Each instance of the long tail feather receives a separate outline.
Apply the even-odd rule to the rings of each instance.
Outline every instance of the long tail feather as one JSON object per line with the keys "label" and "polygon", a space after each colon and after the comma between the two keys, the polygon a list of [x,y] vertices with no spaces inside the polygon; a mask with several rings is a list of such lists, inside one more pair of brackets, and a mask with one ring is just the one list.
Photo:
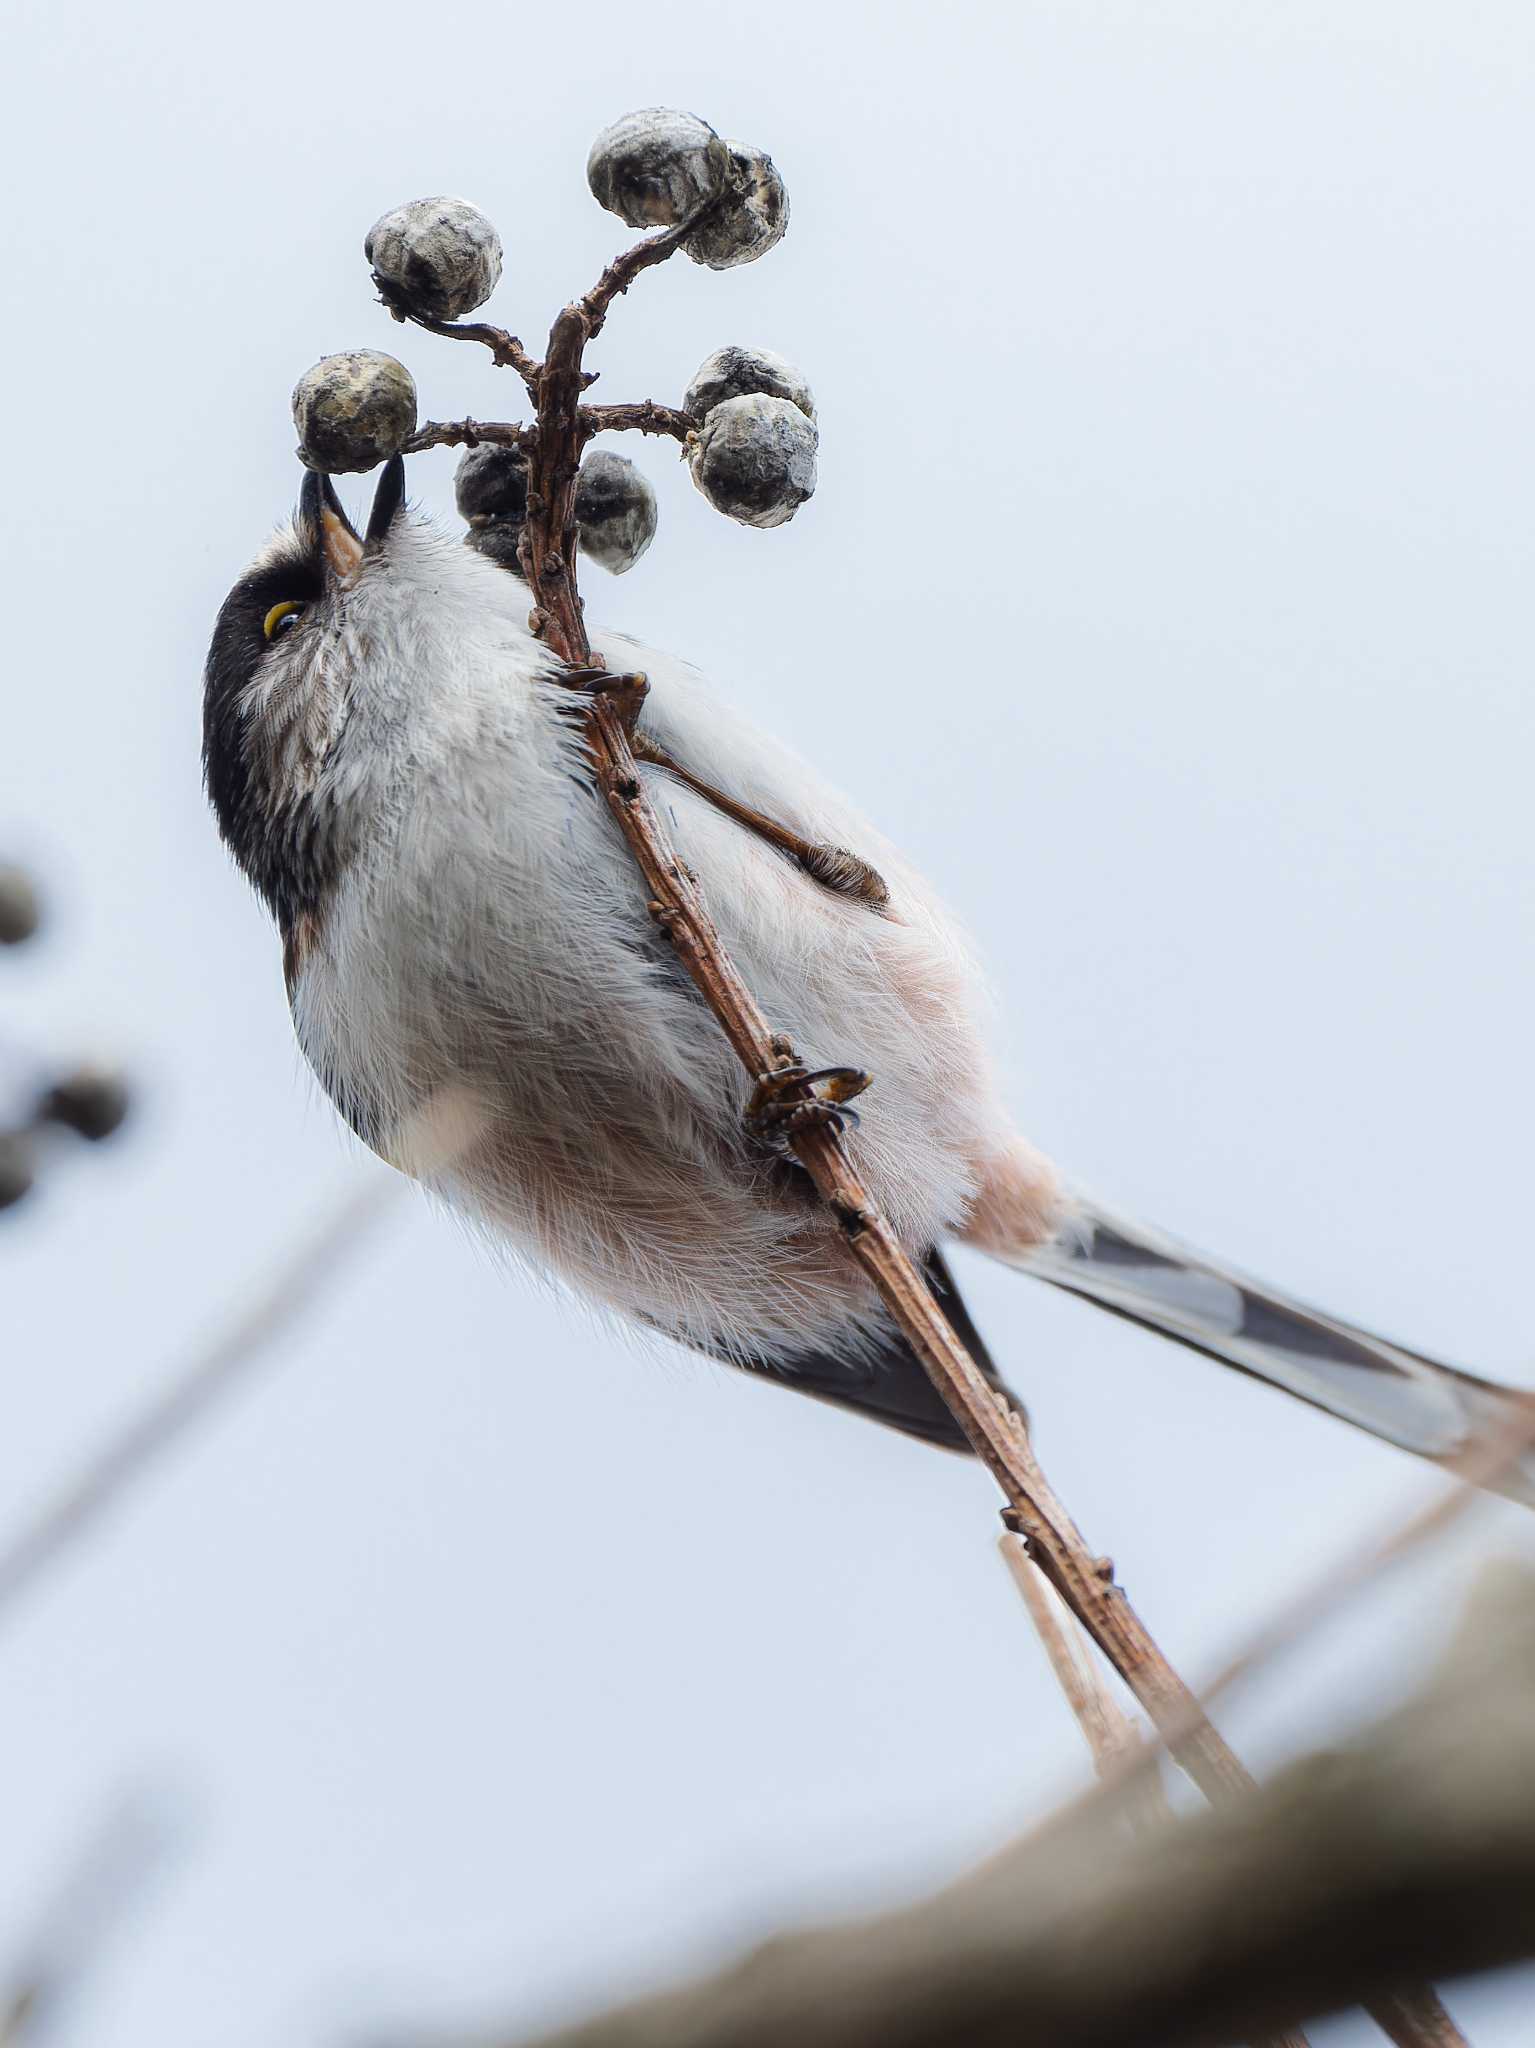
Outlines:
{"label": "long tail feather", "polygon": [[[1516,1429],[1524,1416],[1535,1427],[1530,1397],[1474,1376],[1315,1310],[1205,1257],[1164,1234],[1079,1200],[1073,1224],[1055,1240],[1009,1261],[1040,1279],[1290,1393],[1382,1439],[1436,1462],[1450,1463],[1496,1433]],[[1494,1490],[1535,1507],[1535,1445],[1487,1482]]]}

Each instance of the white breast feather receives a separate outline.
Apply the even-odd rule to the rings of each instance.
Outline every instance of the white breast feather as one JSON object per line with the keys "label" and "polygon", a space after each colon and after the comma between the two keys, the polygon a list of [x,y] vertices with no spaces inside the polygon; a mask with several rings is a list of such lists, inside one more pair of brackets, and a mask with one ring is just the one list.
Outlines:
{"label": "white breast feather", "polygon": [[[858,1343],[879,1318],[829,1219],[744,1137],[740,1120],[751,1085],[646,913],[644,885],[610,816],[582,781],[583,750],[547,651],[527,633],[527,590],[473,551],[416,527],[380,581],[350,598],[339,659],[357,663],[348,733],[326,770],[333,793],[362,814],[361,844],[293,994],[299,1040],[329,1091],[386,1129],[444,1095],[477,1136],[441,1185],[456,1203],[589,1296],[678,1336],[752,1355]],[[962,1222],[984,1163],[1008,1131],[979,1035],[983,992],[965,946],[933,895],[847,802],[720,698],[685,664],[612,635],[597,637],[613,668],[643,667],[652,681],[645,724],[694,773],[815,839],[847,846],[875,864],[892,888],[888,917],[828,892],[661,771],[642,772],[681,855],[698,872],[723,939],[776,1029],[787,1030],[808,1065],[862,1064],[876,1076],[853,1147],[871,1190],[917,1255]]]}

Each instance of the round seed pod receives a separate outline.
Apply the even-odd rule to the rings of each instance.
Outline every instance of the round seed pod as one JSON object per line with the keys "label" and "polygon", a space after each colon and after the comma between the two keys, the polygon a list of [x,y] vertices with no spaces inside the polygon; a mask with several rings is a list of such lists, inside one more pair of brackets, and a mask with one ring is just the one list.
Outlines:
{"label": "round seed pod", "polygon": [[0,945],[19,944],[33,936],[39,924],[39,908],[35,889],[29,877],[19,868],[4,865],[0,870]]}
{"label": "round seed pod", "polygon": [[730,345],[715,351],[697,370],[683,399],[683,410],[702,423],[716,406],[731,398],[757,393],[790,400],[810,421],[815,419],[815,404],[809,384],[799,370],[775,352]]}
{"label": "round seed pod", "polygon": [[730,163],[729,196],[715,213],[684,240],[682,247],[693,261],[718,271],[751,262],[768,252],[782,239],[789,222],[789,204],[785,186],[770,156],[747,145],[727,141]]}
{"label": "round seed pod", "polygon": [[710,126],[695,115],[674,109],[650,108],[628,113],[599,134],[589,154],[587,173],[590,189],[600,204],[632,227],[672,226],[684,221],[725,188],[732,172],[729,148]]}
{"label": "round seed pod", "polygon": [[129,1110],[129,1094],[120,1077],[101,1068],[83,1067],[57,1081],[42,1098],[38,1112],[40,1119],[67,1127],[89,1141],[99,1141],[114,1134],[120,1128]]}
{"label": "round seed pod", "polygon": [[575,502],[578,550],[614,575],[623,574],[647,551],[657,529],[658,507],[654,489],[633,462],[612,452],[598,451],[586,456],[578,473]]}
{"label": "round seed pod", "polygon": [[510,518],[520,524],[526,517],[528,485],[526,459],[520,447],[482,443],[465,451],[455,471],[454,484],[455,500],[460,515],[471,525]]}
{"label": "round seed pod", "polygon": [[459,197],[439,196],[411,201],[388,212],[373,225],[365,240],[365,254],[385,299],[400,310],[440,321],[455,321],[485,303],[502,275],[502,243],[494,226],[478,209]]}
{"label": "round seed pod", "polygon": [[416,389],[407,369],[393,357],[373,350],[357,350],[324,357],[300,378],[292,397],[293,417],[300,439],[298,454],[307,467],[326,473],[367,472],[397,452],[415,429],[417,418]]}
{"label": "round seed pod", "polygon": [[772,528],[787,522],[816,489],[817,428],[793,402],[783,398],[756,393],[727,399],[714,407],[690,447],[688,459],[693,480],[715,509],[739,522],[760,528]]}
{"label": "round seed pod", "polygon": [[470,527],[466,542],[502,567],[520,576],[519,545],[526,518],[528,486],[526,460],[520,448],[482,443],[466,451],[458,464],[454,481],[456,507]]}

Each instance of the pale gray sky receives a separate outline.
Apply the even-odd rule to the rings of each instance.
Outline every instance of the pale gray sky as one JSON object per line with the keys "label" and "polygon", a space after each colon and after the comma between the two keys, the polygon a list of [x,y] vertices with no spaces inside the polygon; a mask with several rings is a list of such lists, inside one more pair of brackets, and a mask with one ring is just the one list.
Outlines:
{"label": "pale gray sky", "polygon": [[[1529,797],[1535,19],[1524,2],[1090,0],[1011,6],[432,6],[68,9],[22,1],[7,27],[7,700],[0,838],[50,884],[50,939],[4,966],[8,1039],[117,1054],[141,1077],[144,1113],[117,1150],[64,1169],[5,1232],[8,1337],[0,1386],[0,1530],[156,1383],[358,1166],[292,1048],[274,939],[218,846],[198,788],[199,664],[221,594],[297,490],[286,394],[320,352],[371,345],[406,355],[429,413],[505,416],[521,393],[475,352],[395,328],[372,300],[360,240],[376,214],[418,192],[463,191],[499,223],[508,258],[494,313],[531,341],[625,239],[583,185],[591,135],[630,106],[677,103],[774,152],[795,206],[788,240],[762,264],[718,276],[678,263],[640,284],[599,344],[606,395],[673,399],[715,345],[763,343],[807,369],[822,409],[821,493],[789,529],[757,535],[713,516],[660,443],[634,448],[662,498],[657,545],[622,584],[589,576],[592,615],[695,659],[838,777],[941,879],[993,964],[1025,1127],[1102,1194],[1332,1306],[1491,1372],[1530,1378]],[[646,1357],[485,1258],[410,1199],[296,1344],[0,1635],[0,1938],[123,1785],[168,1782],[194,1817],[190,1848],[59,2037],[100,2048],[323,2043],[406,2019],[544,2018],[696,1964],[774,1923],[935,1883],[1082,1779],[1080,1744],[992,1550],[994,1499],[967,1465],[680,1356]],[[1048,1469],[1190,1676],[1338,1546],[1432,1484],[1408,1461],[1189,1356],[966,1258],[973,1308],[1031,1404]],[[1392,1694],[1441,1639],[1468,1555],[1530,1541],[1514,1510],[1490,1509],[1459,1560],[1368,1606],[1229,1717],[1260,1763]],[[1528,1979],[1454,1997],[1480,2048],[1527,2041]],[[449,511],[451,455],[413,462],[414,494]],[[1334,2048],[1379,2037],[1347,2020],[1314,2037]]]}

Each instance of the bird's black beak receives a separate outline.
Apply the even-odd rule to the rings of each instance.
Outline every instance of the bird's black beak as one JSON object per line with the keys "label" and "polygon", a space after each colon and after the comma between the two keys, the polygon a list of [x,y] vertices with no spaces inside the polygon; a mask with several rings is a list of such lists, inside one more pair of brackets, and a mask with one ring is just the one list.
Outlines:
{"label": "bird's black beak", "polygon": [[375,549],[381,545],[403,503],[405,475],[403,457],[396,453],[385,464],[376,487],[364,542],[365,549]]}
{"label": "bird's black beak", "polygon": [[306,470],[299,499],[299,519],[314,535],[318,553],[329,576],[344,586],[353,581],[367,553],[380,547],[404,501],[404,461],[397,453],[385,464],[377,485],[365,535],[360,538],[343,508],[329,476],[313,470]]}

